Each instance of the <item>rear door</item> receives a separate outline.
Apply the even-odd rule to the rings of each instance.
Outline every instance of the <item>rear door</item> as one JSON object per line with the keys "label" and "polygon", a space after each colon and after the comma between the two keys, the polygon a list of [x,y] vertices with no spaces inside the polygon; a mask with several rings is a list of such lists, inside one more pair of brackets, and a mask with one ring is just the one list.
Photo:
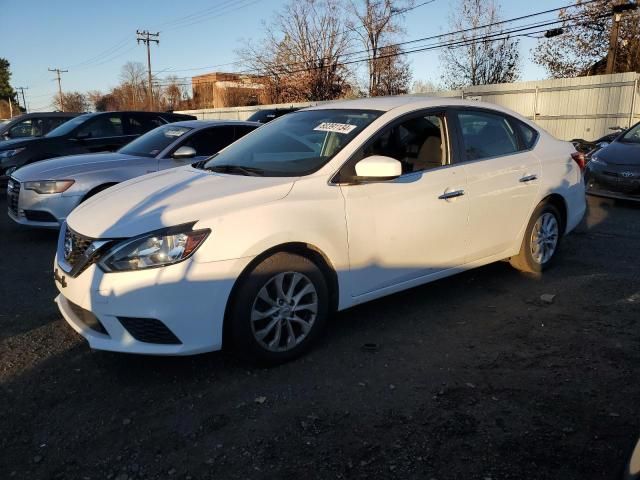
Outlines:
{"label": "rear door", "polygon": [[123,114],[115,112],[112,113],[100,115],[90,119],[85,123],[79,127],[75,133],[76,138],[74,140],[80,148],[87,152],[96,152],[115,151],[135,137],[130,137],[126,135],[124,125]]}
{"label": "rear door", "polygon": [[510,249],[527,222],[539,189],[540,161],[532,152],[534,141],[525,139],[520,126],[521,122],[505,114],[491,110],[471,108],[457,110],[454,114],[457,124],[467,182],[469,205],[469,262],[500,254]]}

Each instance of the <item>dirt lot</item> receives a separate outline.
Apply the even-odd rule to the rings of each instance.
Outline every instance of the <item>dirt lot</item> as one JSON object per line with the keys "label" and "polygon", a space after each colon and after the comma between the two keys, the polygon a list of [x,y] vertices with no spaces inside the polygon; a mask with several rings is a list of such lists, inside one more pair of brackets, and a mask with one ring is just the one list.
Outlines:
{"label": "dirt lot", "polygon": [[[222,352],[187,358],[151,358],[92,352],[61,318],[52,301],[55,294],[51,265],[57,233],[16,228],[5,216],[6,202],[0,199],[0,272],[0,477],[21,479],[258,478],[539,479],[616,479],[640,428],[640,246],[640,207],[592,198],[586,226],[566,239],[555,267],[538,280],[522,276],[502,262],[337,314],[321,344],[308,357],[274,369],[251,369]],[[362,350],[363,343],[379,343],[377,352]],[[557,295],[550,305],[540,300],[542,294]]]}

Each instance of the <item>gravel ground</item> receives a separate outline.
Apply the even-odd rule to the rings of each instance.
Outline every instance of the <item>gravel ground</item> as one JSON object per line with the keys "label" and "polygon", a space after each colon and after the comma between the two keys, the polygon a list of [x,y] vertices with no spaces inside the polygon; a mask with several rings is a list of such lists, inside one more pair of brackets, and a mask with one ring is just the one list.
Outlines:
{"label": "gravel ground", "polygon": [[[56,293],[51,266],[57,233],[17,228],[1,213],[0,356],[0,478],[35,479],[249,479],[271,478],[526,479],[617,479],[640,428],[640,362],[640,206],[591,198],[589,216],[580,231],[566,238],[554,268],[537,280],[520,274],[504,263],[494,264],[336,314],[323,341],[309,355],[292,363],[269,369],[249,368],[224,352],[185,358],[154,358],[95,352],[62,320],[52,300]],[[379,344],[374,352],[362,348],[364,343]],[[543,294],[555,295],[551,304],[540,299]],[[0,213],[7,207],[0,199]]]}

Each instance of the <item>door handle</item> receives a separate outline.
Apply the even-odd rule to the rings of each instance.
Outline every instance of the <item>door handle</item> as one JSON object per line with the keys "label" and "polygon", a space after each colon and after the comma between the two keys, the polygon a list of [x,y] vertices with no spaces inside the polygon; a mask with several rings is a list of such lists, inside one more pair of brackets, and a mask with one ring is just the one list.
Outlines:
{"label": "door handle", "polygon": [[522,183],[525,183],[536,180],[537,179],[537,175],[536,174],[533,174],[522,177],[519,181]]}
{"label": "door handle", "polygon": [[445,192],[437,198],[445,200],[462,196],[465,194],[464,190],[456,190],[454,191]]}

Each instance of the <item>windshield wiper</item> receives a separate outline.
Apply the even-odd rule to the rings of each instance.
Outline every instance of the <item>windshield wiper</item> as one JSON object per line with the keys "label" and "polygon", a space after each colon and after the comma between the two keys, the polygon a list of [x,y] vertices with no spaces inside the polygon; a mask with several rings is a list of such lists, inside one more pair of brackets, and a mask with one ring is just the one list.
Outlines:
{"label": "windshield wiper", "polygon": [[234,165],[222,165],[213,165],[206,168],[208,170],[221,173],[239,173],[243,175],[250,176],[264,176],[264,170],[259,168],[253,167]]}

